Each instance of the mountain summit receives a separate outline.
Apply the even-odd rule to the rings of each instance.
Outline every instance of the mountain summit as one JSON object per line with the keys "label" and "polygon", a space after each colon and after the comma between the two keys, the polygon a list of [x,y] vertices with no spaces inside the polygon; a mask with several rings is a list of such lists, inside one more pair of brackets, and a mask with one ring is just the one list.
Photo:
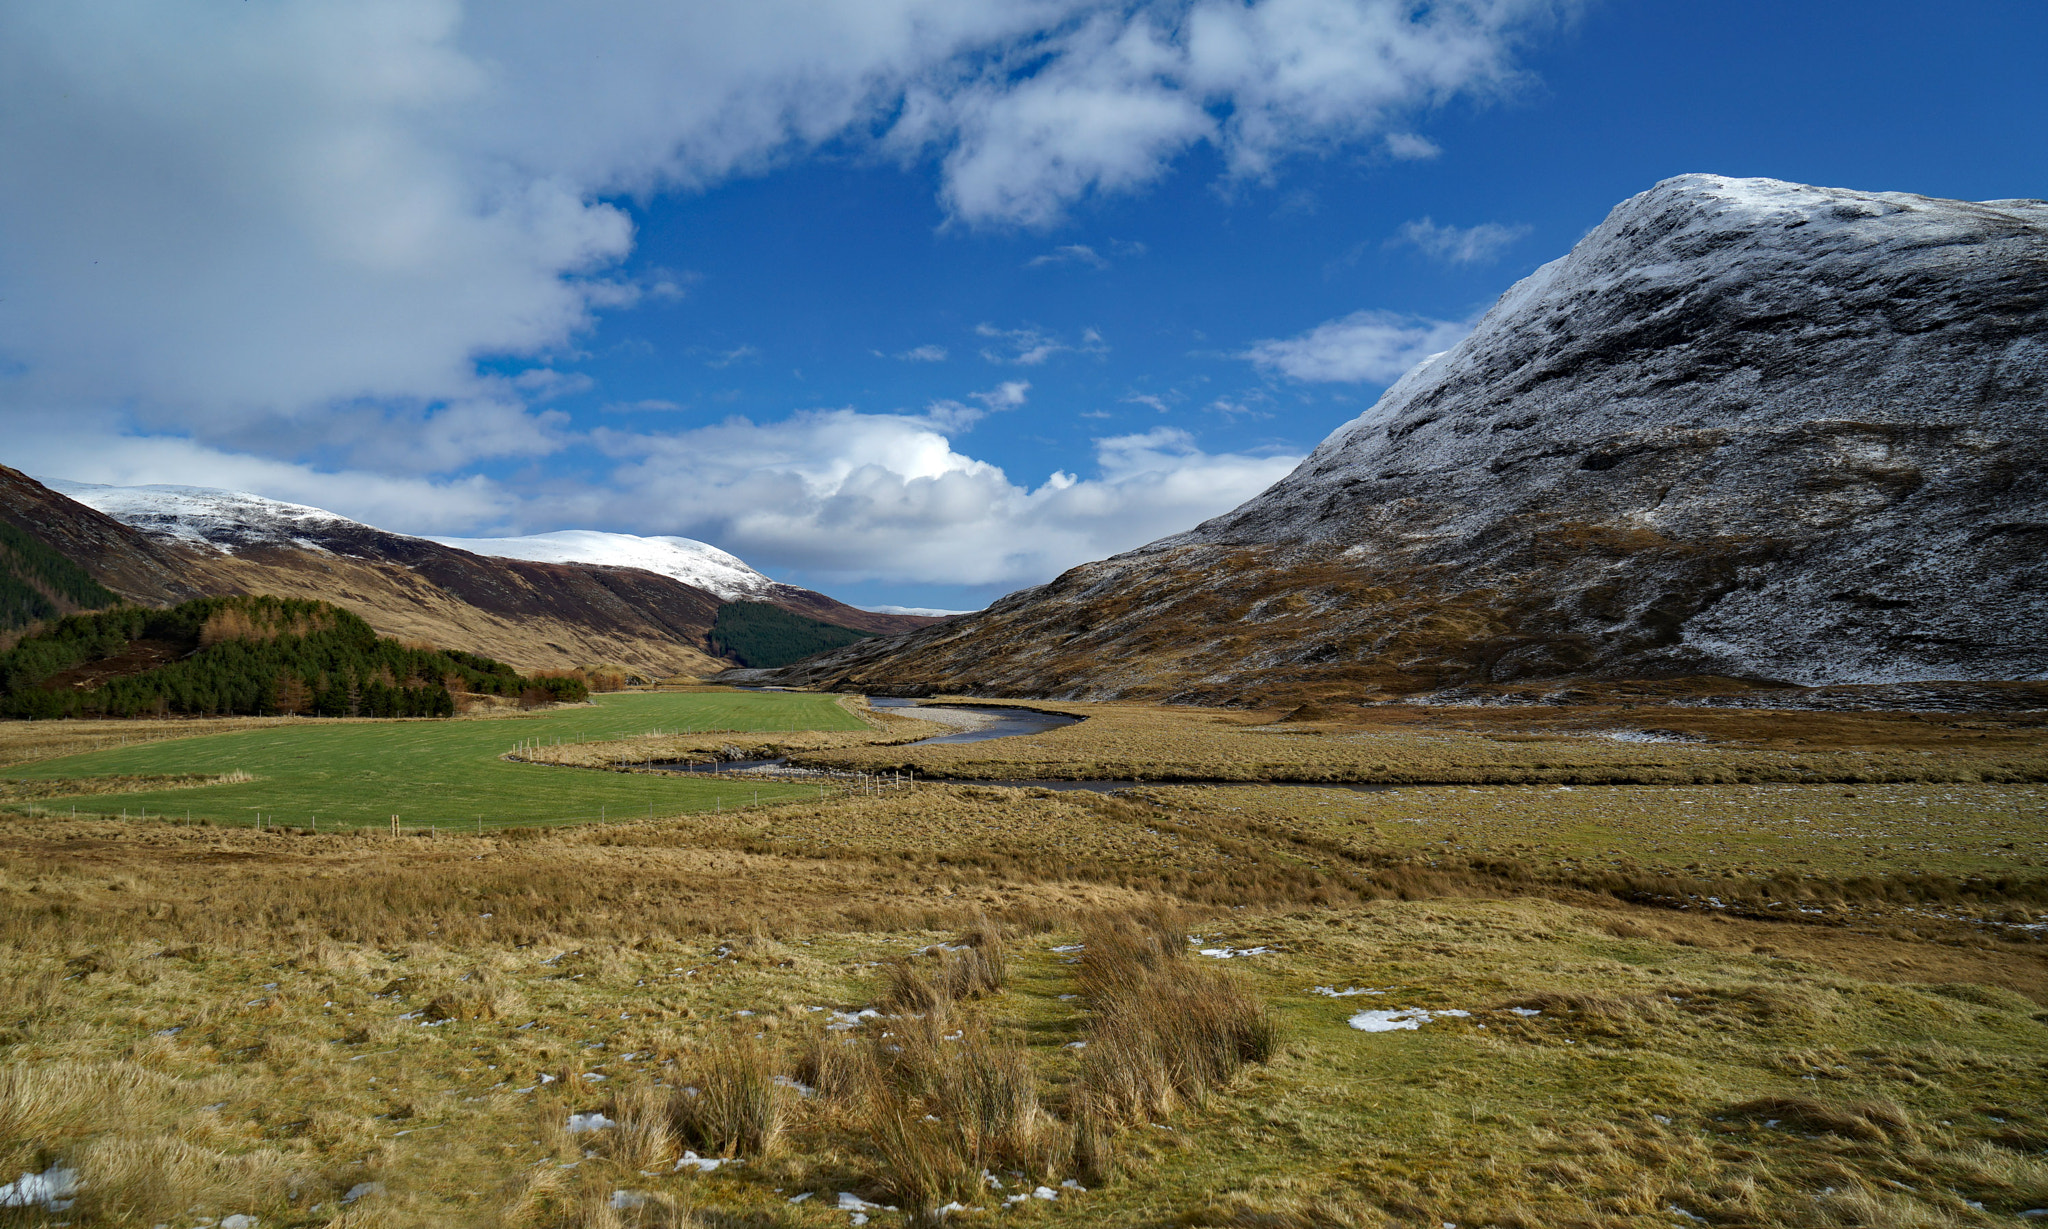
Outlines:
{"label": "mountain summit", "polygon": [[980,615],[840,651],[789,671],[786,680],[1070,696],[1369,696],[1538,679],[1725,676],[1808,685],[2048,678],[2048,201],[1968,202],[1686,174],[1621,203],[1569,253],[1511,287],[1461,343],[1417,366],[1272,489],[1191,530],[1010,596]]}

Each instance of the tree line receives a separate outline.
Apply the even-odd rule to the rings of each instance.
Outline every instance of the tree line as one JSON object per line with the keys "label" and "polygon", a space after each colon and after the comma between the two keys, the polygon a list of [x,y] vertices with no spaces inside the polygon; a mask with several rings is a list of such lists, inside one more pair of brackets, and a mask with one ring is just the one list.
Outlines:
{"label": "tree line", "polygon": [[770,603],[734,602],[720,606],[708,638],[712,651],[750,668],[769,668],[787,665],[817,653],[845,646],[874,634],[794,614]]}
{"label": "tree line", "polygon": [[119,597],[94,580],[84,568],[16,526],[0,520],[0,631],[12,631],[61,614],[60,602],[68,602],[71,609],[94,609],[117,605]]}
{"label": "tree line", "polygon": [[163,610],[127,606],[62,619],[0,655],[0,716],[38,718],[167,714],[446,717],[455,714],[460,694],[509,696],[530,704],[587,699],[589,689],[582,678],[524,676],[505,664],[480,655],[408,644],[378,634],[359,616],[324,602],[263,596],[202,598]]}

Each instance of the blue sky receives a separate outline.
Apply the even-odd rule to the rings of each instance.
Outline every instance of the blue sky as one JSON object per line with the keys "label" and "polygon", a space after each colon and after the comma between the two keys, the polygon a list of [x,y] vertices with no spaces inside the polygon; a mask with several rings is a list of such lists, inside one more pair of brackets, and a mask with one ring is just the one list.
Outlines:
{"label": "blue sky", "polygon": [[1470,2],[1418,8],[1360,0],[1105,5],[1047,0],[671,7],[622,3],[589,21],[558,5],[369,4],[350,11],[259,3],[12,6],[1,19],[0,151],[18,171],[0,185],[0,410],[13,441],[0,462],[68,479],[228,486],[321,505],[405,532],[477,534],[585,528],[704,537],[774,574],[857,602],[964,607],[1222,512],[1276,478],[1416,358],[1447,344],[1513,280],[1563,252],[1619,200],[1691,170],[1972,199],[2048,195],[2048,4]]}

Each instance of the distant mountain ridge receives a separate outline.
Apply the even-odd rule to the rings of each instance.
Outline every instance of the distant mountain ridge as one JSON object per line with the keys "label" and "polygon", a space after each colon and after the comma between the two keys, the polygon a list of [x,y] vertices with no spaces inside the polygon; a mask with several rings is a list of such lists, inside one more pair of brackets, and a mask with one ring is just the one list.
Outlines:
{"label": "distant mountain ridge", "polygon": [[[77,499],[0,466],[0,517],[86,569],[97,582],[133,601],[162,606],[204,595],[261,594],[332,601],[360,614],[380,633],[481,653],[526,671],[602,664],[656,677],[712,674],[728,664],[711,651],[707,638],[724,599],[717,593],[639,567],[494,558],[362,524],[322,509],[202,487],[115,487],[65,483]],[[769,582],[759,599],[828,623],[885,633],[923,626],[929,620],[864,612],[812,591]]]}
{"label": "distant mountain ridge", "polygon": [[1275,486],[1228,514],[934,628],[855,645],[775,674],[782,683],[1066,697],[1372,698],[1563,679],[1726,677],[1811,686],[2048,679],[2048,201],[1969,202],[1687,174],[1625,201],[1568,253],[1512,287],[1458,346],[1419,365]]}
{"label": "distant mountain ridge", "polygon": [[487,556],[542,562],[570,562],[641,568],[705,590],[729,601],[764,599],[782,586],[725,551],[689,538],[571,530],[508,538],[433,538],[445,545]]}

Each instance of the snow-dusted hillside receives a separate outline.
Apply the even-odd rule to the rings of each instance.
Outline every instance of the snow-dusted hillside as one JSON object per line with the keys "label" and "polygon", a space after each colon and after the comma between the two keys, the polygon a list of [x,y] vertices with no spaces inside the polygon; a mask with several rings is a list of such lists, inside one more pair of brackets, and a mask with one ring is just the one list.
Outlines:
{"label": "snow-dusted hillside", "polygon": [[1568,253],[1511,287],[1460,344],[1420,365],[1268,491],[1201,526],[1003,599],[983,613],[888,640],[864,642],[784,672],[784,681],[1063,696],[1368,696],[1544,679],[1733,676],[1813,685],[2048,679],[2048,201],[1969,202],[1687,174],[1621,203]]}
{"label": "snow-dusted hillside", "polygon": [[45,486],[155,537],[171,539],[187,546],[230,553],[261,545],[326,551],[320,540],[340,530],[358,527],[359,523],[318,508],[269,499],[249,493],[181,485],[113,486],[39,477]]}
{"label": "snow-dusted hillside", "polygon": [[[805,617],[883,635],[926,624],[930,618],[904,611],[863,612],[815,591],[774,581],[727,552],[693,539],[585,531],[564,531],[510,538],[427,538],[391,533],[318,508],[232,491],[186,486],[112,486],[45,479],[47,487],[162,542],[195,550],[233,569],[270,569],[263,577],[239,572],[229,584],[282,593],[292,583],[319,588],[339,560],[386,568],[397,565],[457,593],[462,600],[507,617],[593,621],[605,625],[652,616],[668,636],[698,644],[722,602],[743,600],[769,602]],[[637,580],[608,569],[631,569],[650,574]],[[331,561],[308,568],[307,551]],[[564,578],[562,567],[587,574]]]}
{"label": "snow-dusted hillside", "polygon": [[[271,499],[249,493],[181,485],[113,486],[44,478],[44,485],[151,535],[195,547],[232,554],[258,547],[284,547],[349,554],[367,535],[400,537],[322,509]],[[549,563],[577,563],[640,568],[703,589],[727,600],[768,597],[777,584],[727,552],[692,539],[573,530],[510,538],[424,538],[483,556]]]}
{"label": "snow-dusted hillside", "polygon": [[442,544],[481,555],[539,562],[578,563],[641,568],[711,592],[726,600],[767,599],[777,590],[777,583],[730,554],[700,541],[679,537],[645,537],[628,534],[580,530],[571,530],[508,538],[434,538]]}

